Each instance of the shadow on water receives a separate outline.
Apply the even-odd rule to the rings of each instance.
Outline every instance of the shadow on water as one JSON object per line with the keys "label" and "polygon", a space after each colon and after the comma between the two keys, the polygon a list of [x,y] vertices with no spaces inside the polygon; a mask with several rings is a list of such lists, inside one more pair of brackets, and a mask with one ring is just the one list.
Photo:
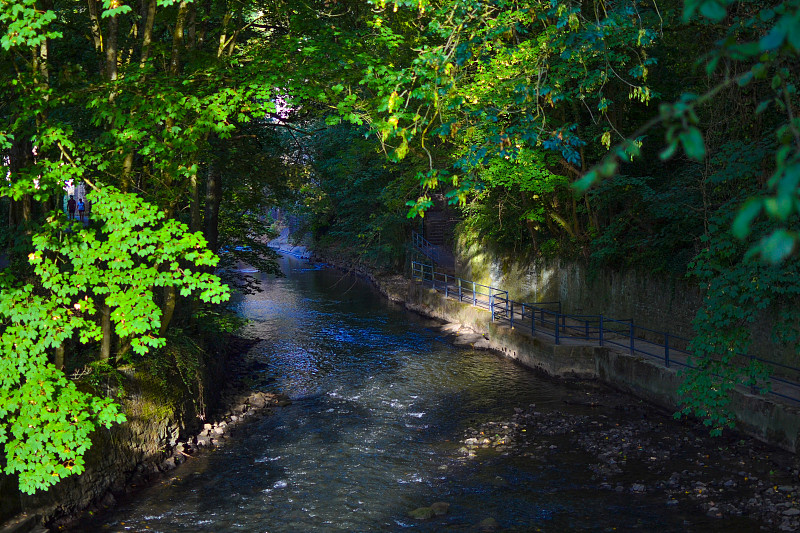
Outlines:
{"label": "shadow on water", "polygon": [[[502,531],[636,530],[681,531],[748,531],[750,523],[711,522],[692,507],[666,507],[663,497],[600,491],[587,466],[592,457],[571,448],[566,437],[553,448],[525,455],[504,455],[489,451],[467,460],[459,451],[465,430],[491,420],[509,420],[515,406],[566,409],[563,400],[575,392],[573,387],[546,380],[496,356],[453,347],[427,326],[431,323],[385,302],[370,286],[332,271],[307,269],[295,259],[282,260],[287,277],[265,281],[265,292],[238,300],[239,311],[252,321],[245,332],[262,340],[249,353],[263,363],[259,375],[252,377],[254,387],[289,394],[294,403],[265,418],[247,423],[220,450],[189,460],[168,479],[139,493],[110,512],[83,523],[78,530],[129,531],[301,532],[312,531],[478,531],[480,522],[492,517]],[[407,512],[437,501],[450,503],[449,514],[429,521],[414,521]],[[583,408],[566,406],[577,413]]]}

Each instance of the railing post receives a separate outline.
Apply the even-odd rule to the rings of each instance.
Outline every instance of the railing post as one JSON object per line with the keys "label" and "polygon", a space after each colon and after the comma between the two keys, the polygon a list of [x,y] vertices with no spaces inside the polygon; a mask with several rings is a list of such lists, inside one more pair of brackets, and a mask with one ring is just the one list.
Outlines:
{"label": "railing post", "polygon": [[[508,291],[505,291],[505,296],[506,308],[505,310],[507,317],[509,313],[509,295]],[[512,307],[512,315],[513,313],[513,305]],[[513,328],[513,323],[512,326]]]}
{"label": "railing post", "polygon": [[457,278],[458,288],[459,302],[463,301],[462,300],[462,293],[461,278]]}
{"label": "railing post", "polygon": [[535,308],[533,308],[531,315],[531,332],[533,337],[535,337],[536,328],[535,324],[536,320],[535,313]]}
{"label": "railing post", "polygon": [[588,318],[585,322],[585,339],[588,340],[589,338],[589,322]]}
{"label": "railing post", "polygon": [[670,364],[669,351],[669,333],[665,332],[664,336],[665,358],[665,367],[669,368]]}
{"label": "railing post", "polygon": [[[511,302],[510,309],[510,326],[512,330],[514,327],[514,309],[513,302]],[[508,305],[508,300],[506,301],[507,305]]]}
{"label": "railing post", "polygon": [[476,285],[474,281],[472,283],[473,304],[473,306],[477,306],[477,302]]}
{"label": "railing post", "polygon": [[604,326],[603,320],[603,316],[601,313],[599,316],[599,345],[602,347],[604,343],[604,334],[603,330]]}
{"label": "railing post", "polygon": [[448,289],[449,285],[448,280],[448,276],[445,272],[444,276],[445,286],[445,297],[448,298],[449,296],[449,291]]}
{"label": "railing post", "polygon": [[630,324],[630,355],[634,355],[635,351],[634,336],[634,324],[633,319],[631,319]]}
{"label": "railing post", "polygon": [[555,344],[558,345],[560,340],[559,332],[560,326],[559,322],[560,318],[560,313],[556,313],[555,320],[555,326],[554,330],[555,334]]}
{"label": "railing post", "polygon": [[495,318],[494,299],[494,295],[491,289],[490,290],[490,301],[491,317],[491,321],[493,322]]}

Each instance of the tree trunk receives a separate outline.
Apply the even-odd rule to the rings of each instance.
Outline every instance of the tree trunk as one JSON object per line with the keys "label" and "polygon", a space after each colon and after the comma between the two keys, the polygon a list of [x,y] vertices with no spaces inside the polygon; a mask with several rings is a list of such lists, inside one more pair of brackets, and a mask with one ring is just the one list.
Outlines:
{"label": "tree trunk", "polygon": [[222,57],[228,42],[227,37],[227,30],[231,19],[233,15],[231,12],[228,12],[224,15],[222,25],[222,29],[219,40],[219,44],[217,53],[217,57]]}
{"label": "tree trunk", "polygon": [[177,293],[174,286],[164,287],[163,294],[164,301],[162,307],[162,315],[161,326],[158,335],[163,336],[166,332],[173,317],[177,299]]}
{"label": "tree trunk", "polygon": [[54,356],[53,361],[54,366],[58,369],[63,370],[65,363],[65,349],[63,343],[55,348]]}
{"label": "tree trunk", "polygon": [[38,48],[38,53],[36,59],[37,77],[38,75],[37,84],[42,87],[49,87],[49,81],[48,59],[49,51],[49,40],[47,38]]}
{"label": "tree trunk", "polygon": [[196,47],[201,50],[204,44],[208,28],[209,15],[211,11],[212,4],[211,0],[205,0],[203,10],[206,16],[202,16],[199,30],[197,33]]}
{"label": "tree trunk", "polygon": [[133,170],[134,154],[132,150],[127,152],[123,161],[122,181],[121,186],[121,190],[124,192],[129,192],[131,183],[132,171]]}
{"label": "tree trunk", "polygon": [[103,50],[103,39],[100,25],[100,21],[98,9],[97,0],[88,0],[88,4],[90,19],[90,26],[92,38],[96,52],[101,53]]}
{"label": "tree trunk", "polygon": [[[32,163],[33,159],[31,142],[23,136],[17,136],[12,143],[8,156],[9,160],[9,169],[12,174],[16,174]],[[31,195],[25,194],[18,201],[10,197],[9,227],[13,229],[31,219]]]}
{"label": "tree trunk", "polygon": [[199,231],[201,227],[200,202],[197,172],[191,175],[190,180],[191,203],[190,210],[191,217],[190,224],[190,231],[193,232]]}
{"label": "tree trunk", "polygon": [[186,0],[182,0],[180,4],[176,19],[176,23],[173,35],[173,40],[170,64],[170,73],[174,75],[178,74],[180,70],[180,54],[184,41],[184,32],[185,24],[189,8],[189,4]]}
{"label": "tree trunk", "polygon": [[110,307],[104,302],[101,307],[101,330],[102,336],[100,358],[101,360],[106,361],[110,358],[113,332],[110,319]]}
{"label": "tree trunk", "polygon": [[117,69],[117,57],[119,17],[118,15],[109,18],[107,33],[108,36],[106,46],[105,66],[106,76],[108,80],[113,81],[117,79],[118,72]]}
{"label": "tree trunk", "polygon": [[187,50],[191,50],[194,49],[197,43],[196,33],[196,25],[197,7],[194,2],[190,4],[190,8],[187,25],[186,34],[187,39],[185,45]]}
{"label": "tree trunk", "polygon": [[32,219],[32,200],[30,194],[24,194],[21,200],[21,212],[22,222],[28,224]]}
{"label": "tree trunk", "polygon": [[204,232],[209,248],[212,252],[217,253],[219,246],[219,234],[218,221],[222,190],[221,185],[221,178],[215,165],[211,162],[208,163],[206,198],[206,206]]}
{"label": "tree trunk", "polygon": [[154,21],[156,14],[156,0],[148,0],[146,14],[146,19],[142,34],[142,50],[141,54],[140,67],[144,67],[149,56],[152,41]]}

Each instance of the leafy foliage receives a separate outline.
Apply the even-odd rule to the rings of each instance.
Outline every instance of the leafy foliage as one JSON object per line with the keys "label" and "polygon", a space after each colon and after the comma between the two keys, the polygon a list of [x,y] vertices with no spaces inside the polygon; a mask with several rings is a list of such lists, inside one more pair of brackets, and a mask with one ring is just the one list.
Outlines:
{"label": "leafy foliage", "polygon": [[408,166],[389,163],[365,137],[363,129],[344,124],[340,124],[316,135],[311,140],[309,151],[313,155],[312,178],[302,190],[301,199],[311,216],[310,227],[319,245],[379,267],[396,268],[403,263],[409,223],[402,208],[414,189],[415,181],[407,170]]}
{"label": "leafy foliage", "polygon": [[[463,147],[453,164],[459,171],[450,201],[464,201],[466,193],[479,182],[473,170],[495,158],[514,158],[521,148],[551,150],[560,156],[566,173],[579,177],[592,152],[607,146],[623,126],[622,115],[630,102],[648,103],[656,95],[647,84],[648,70],[657,62],[647,52],[657,38],[657,18],[650,6],[634,2],[584,6],[570,2],[471,2],[452,0],[425,12],[425,31],[419,36],[425,43],[410,65],[382,65],[368,68],[365,83],[381,95],[376,110],[383,117],[372,123],[384,142],[391,142],[395,159],[403,158],[414,140],[428,156],[429,172],[421,176],[423,186],[438,184],[436,173],[442,170],[428,146],[436,142],[453,142]],[[403,37],[381,27],[387,47],[396,47]],[[414,202],[411,212],[420,213],[422,205]],[[391,16],[387,14],[372,23],[378,25]]]}
{"label": "leafy foliage", "polygon": [[83,471],[83,454],[90,445],[89,435],[99,425],[107,426],[125,419],[111,399],[82,391],[48,360],[48,351],[77,336],[83,344],[103,336],[97,318],[101,305],[110,307],[110,318],[120,336],[131,339],[134,351],[141,354],[164,343],[158,335],[161,312],[153,300],[154,287],[177,286],[184,295],[197,291],[203,301],[218,302],[228,298],[228,291],[215,276],[192,268],[215,265],[216,259],[206,248],[202,236],[187,232],[185,226],[173,220],[166,220],[162,212],[133,195],[122,193],[110,186],[90,193],[89,198],[94,204],[94,216],[104,224],[97,229],[84,229],[60,216],[54,217],[42,231],[33,237],[34,251],[28,257],[40,284],[20,285],[6,278],[0,296],[0,313],[5,323],[0,338],[3,370],[0,391],[0,443],[5,443],[7,473],[20,473],[20,489],[29,493],[48,487],[67,475]]}

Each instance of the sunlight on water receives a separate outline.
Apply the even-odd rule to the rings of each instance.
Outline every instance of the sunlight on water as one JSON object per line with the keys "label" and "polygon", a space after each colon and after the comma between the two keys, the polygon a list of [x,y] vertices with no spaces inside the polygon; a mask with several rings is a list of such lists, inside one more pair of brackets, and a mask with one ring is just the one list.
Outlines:
{"label": "sunlight on water", "polygon": [[[561,409],[569,388],[543,379],[495,355],[451,347],[426,321],[384,301],[371,287],[338,272],[310,267],[294,259],[283,259],[285,278],[265,279],[264,292],[240,299],[238,310],[252,321],[244,333],[262,340],[251,351],[267,369],[252,377],[256,388],[289,394],[294,404],[242,428],[222,449],[189,460],[167,481],[148,488],[115,509],[79,525],[79,531],[234,532],[433,531],[477,531],[479,522],[491,517],[509,531],[627,530],[684,531],[687,518],[701,530],[725,529],[666,507],[661,498],[599,491],[586,466],[587,459],[576,452],[541,460],[495,454],[468,461],[458,451],[465,429],[490,420],[508,420],[515,407],[536,403],[541,410],[553,406]],[[407,512],[437,501],[451,503],[448,515],[429,521],[414,521]]]}

